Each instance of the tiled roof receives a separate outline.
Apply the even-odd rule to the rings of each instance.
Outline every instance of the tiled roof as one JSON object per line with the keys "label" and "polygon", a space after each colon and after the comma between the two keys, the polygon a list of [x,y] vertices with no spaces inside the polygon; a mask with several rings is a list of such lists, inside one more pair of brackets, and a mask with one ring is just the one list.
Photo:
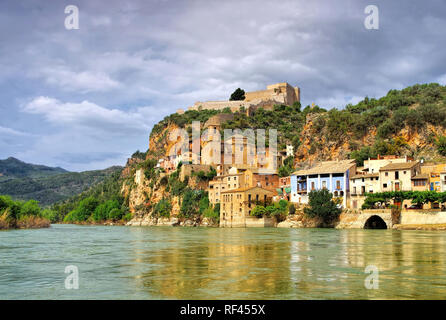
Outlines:
{"label": "tiled roof", "polygon": [[379,173],[370,173],[368,174],[359,174],[351,176],[350,180],[351,179],[365,178],[374,177],[379,177]]}
{"label": "tiled roof", "polygon": [[388,171],[397,170],[410,169],[417,165],[420,162],[416,161],[412,161],[414,162],[396,163],[389,163],[389,164],[385,166],[380,168],[380,171]]}
{"label": "tiled roof", "polygon": [[298,175],[296,176],[303,175],[323,174],[336,173],[343,173],[345,172],[355,165],[355,160],[351,160],[329,161],[321,162],[316,166],[312,168],[304,170],[300,170],[293,173],[293,175]]}
{"label": "tiled roof", "polygon": [[429,179],[429,175],[425,173],[421,174],[420,174],[413,177],[412,180],[425,180]]}
{"label": "tiled roof", "polygon": [[256,186],[252,186],[254,187],[249,187],[234,189],[221,192],[222,193],[229,193],[240,192],[244,192],[253,189],[260,189],[267,192],[274,193],[274,191],[260,187]]}

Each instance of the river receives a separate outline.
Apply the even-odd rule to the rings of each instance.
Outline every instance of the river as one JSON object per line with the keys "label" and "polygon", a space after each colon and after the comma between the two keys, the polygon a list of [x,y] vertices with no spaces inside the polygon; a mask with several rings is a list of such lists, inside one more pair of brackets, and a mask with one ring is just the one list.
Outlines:
{"label": "river", "polygon": [[[0,299],[442,299],[446,298],[446,233],[437,231],[355,230],[258,228],[241,229],[168,227],[84,226],[70,225],[52,225],[49,229],[0,231]],[[70,265],[78,267],[79,276],[79,289],[65,289],[65,268]],[[371,265],[378,269],[378,282],[366,281],[365,267]],[[365,283],[378,283],[377,289],[367,289]]]}

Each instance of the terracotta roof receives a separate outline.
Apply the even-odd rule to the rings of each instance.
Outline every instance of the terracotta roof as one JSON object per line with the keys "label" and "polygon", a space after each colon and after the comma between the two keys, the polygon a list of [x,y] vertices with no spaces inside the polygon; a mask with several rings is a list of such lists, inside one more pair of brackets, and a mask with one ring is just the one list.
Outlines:
{"label": "terracotta roof", "polygon": [[379,173],[371,173],[367,174],[359,174],[351,176],[350,179],[366,178],[373,177],[379,177]]}
{"label": "terracotta roof", "polygon": [[274,191],[260,187],[256,186],[252,186],[254,187],[249,187],[234,189],[221,192],[222,193],[229,193],[240,192],[244,192],[253,189],[260,189],[267,192],[274,193]]}
{"label": "terracotta roof", "polygon": [[396,163],[389,163],[389,164],[385,166],[380,168],[380,171],[390,171],[395,170],[410,169],[420,163],[417,161],[412,161],[414,162]]}
{"label": "terracotta roof", "polygon": [[323,174],[336,173],[343,173],[345,172],[355,165],[355,160],[351,160],[329,161],[321,162],[316,166],[312,168],[304,170],[300,170],[293,173],[293,175],[298,175],[296,176],[303,175]]}
{"label": "terracotta roof", "polygon": [[422,174],[417,175],[413,177],[412,176],[412,180],[425,180],[429,179],[429,174],[424,173]]}

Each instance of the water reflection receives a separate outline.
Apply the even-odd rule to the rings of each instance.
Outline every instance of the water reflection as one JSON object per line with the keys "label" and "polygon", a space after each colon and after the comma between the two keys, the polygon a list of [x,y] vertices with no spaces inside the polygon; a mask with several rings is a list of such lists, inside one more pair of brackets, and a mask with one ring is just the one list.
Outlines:
{"label": "water reflection", "polygon": [[[446,299],[446,233],[431,231],[296,229],[240,229],[148,227],[107,227],[95,226],[87,227],[63,225],[44,230],[24,230],[0,233],[0,298],[6,299],[235,299]],[[69,264],[78,265],[80,272],[80,290],[64,290],[64,267]],[[379,290],[369,290],[364,287],[365,269],[369,264],[379,268]]]}
{"label": "water reflection", "polygon": [[[328,230],[222,229],[198,230],[185,238],[186,232],[181,231],[172,233],[169,241],[170,245],[158,250],[148,250],[140,253],[141,263],[152,266],[140,276],[145,289],[150,295],[162,298],[187,299],[343,299],[396,299],[403,298],[440,299],[446,294],[445,261],[445,238],[442,234],[413,232],[370,230]],[[364,281],[367,276],[364,272],[366,265],[374,265],[379,268],[380,286],[378,290],[369,290],[365,288]]]}

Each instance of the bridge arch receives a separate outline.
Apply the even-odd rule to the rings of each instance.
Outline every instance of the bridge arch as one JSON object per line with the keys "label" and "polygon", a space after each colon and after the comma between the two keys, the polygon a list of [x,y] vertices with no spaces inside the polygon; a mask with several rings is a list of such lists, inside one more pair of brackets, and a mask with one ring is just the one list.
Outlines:
{"label": "bridge arch", "polygon": [[387,229],[388,227],[385,221],[378,215],[371,215],[366,221],[364,225],[364,229]]}

